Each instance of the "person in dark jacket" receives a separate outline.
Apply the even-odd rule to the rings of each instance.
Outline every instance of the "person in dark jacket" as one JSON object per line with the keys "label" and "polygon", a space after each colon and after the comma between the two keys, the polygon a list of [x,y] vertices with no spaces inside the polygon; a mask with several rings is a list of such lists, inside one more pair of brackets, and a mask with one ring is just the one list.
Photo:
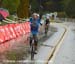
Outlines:
{"label": "person in dark jacket", "polygon": [[49,28],[50,23],[49,18],[50,17],[47,17],[45,23],[45,35],[47,35]]}

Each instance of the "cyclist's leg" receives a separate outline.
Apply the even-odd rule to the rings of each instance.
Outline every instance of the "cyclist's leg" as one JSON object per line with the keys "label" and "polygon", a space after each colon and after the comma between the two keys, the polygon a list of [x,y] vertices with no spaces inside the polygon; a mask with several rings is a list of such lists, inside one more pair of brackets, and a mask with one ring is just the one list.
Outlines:
{"label": "cyclist's leg", "polygon": [[32,41],[32,37],[30,35],[30,46],[31,48]]}
{"label": "cyclist's leg", "polygon": [[47,24],[45,28],[45,33],[47,36],[47,34],[49,30],[49,24]]}
{"label": "cyclist's leg", "polygon": [[47,24],[45,24],[45,35],[47,35]]}
{"label": "cyclist's leg", "polygon": [[49,26],[47,24],[47,33],[48,31]]}
{"label": "cyclist's leg", "polygon": [[34,36],[33,34],[34,40],[35,51],[36,49],[37,51],[38,42],[38,38],[36,33]]}

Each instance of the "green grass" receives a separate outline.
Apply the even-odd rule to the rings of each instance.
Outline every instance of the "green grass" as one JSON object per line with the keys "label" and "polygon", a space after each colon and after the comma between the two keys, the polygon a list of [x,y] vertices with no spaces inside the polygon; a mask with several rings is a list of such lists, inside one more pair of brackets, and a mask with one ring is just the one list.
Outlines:
{"label": "green grass", "polygon": [[4,22],[0,22],[0,26],[2,26],[7,24],[9,23]]}
{"label": "green grass", "polygon": [[8,18],[7,16],[8,19],[13,20],[14,20],[14,18],[11,14]]}

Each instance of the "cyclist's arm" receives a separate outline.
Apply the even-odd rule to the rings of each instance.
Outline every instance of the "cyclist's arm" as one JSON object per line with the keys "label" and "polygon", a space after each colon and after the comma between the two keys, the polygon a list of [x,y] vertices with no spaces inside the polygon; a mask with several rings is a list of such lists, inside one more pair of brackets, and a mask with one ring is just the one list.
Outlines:
{"label": "cyclist's arm", "polygon": [[38,21],[41,26],[42,26],[42,23],[40,18],[39,17]]}

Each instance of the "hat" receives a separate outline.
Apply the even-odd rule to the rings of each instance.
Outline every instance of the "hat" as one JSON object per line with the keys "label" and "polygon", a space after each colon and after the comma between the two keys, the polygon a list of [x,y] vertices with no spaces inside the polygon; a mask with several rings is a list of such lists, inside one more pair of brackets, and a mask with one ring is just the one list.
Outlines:
{"label": "hat", "polygon": [[39,17],[39,14],[37,13],[33,13],[34,17],[35,15]]}
{"label": "hat", "polygon": [[33,13],[33,15],[37,15],[37,13]]}

